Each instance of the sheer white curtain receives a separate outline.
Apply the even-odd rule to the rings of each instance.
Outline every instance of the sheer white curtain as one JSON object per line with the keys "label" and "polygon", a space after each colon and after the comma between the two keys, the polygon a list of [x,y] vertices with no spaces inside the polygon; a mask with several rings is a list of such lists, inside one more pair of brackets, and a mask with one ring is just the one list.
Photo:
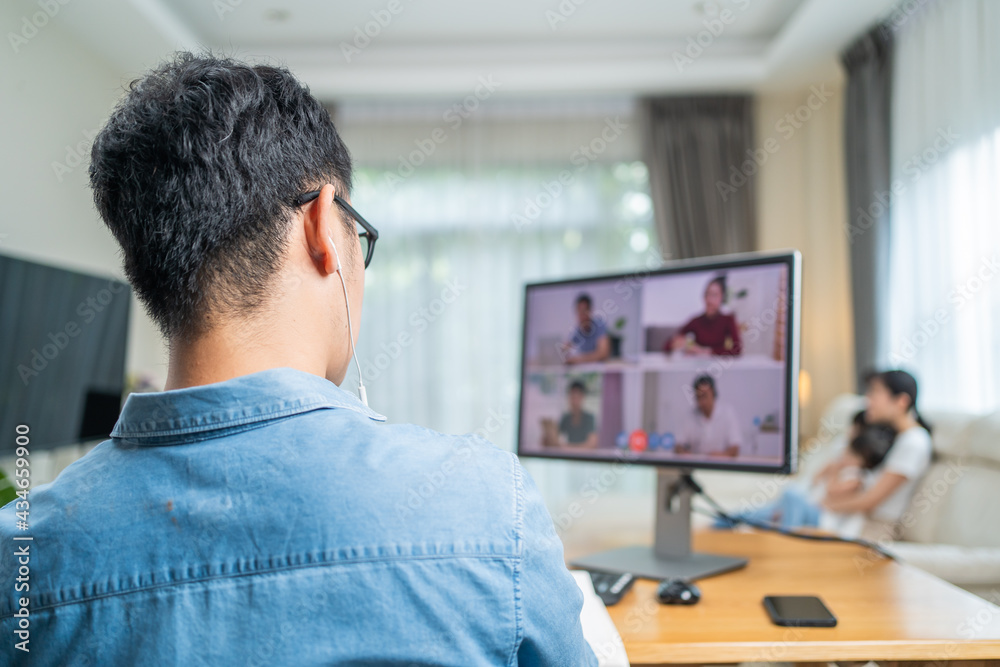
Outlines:
{"label": "sheer white curtain", "polygon": [[[354,158],[357,171],[352,203],[381,232],[372,263],[366,273],[366,290],[358,352],[371,406],[394,422],[410,422],[448,433],[478,432],[505,449],[515,448],[524,282],[630,269],[658,263],[646,168],[638,159],[638,134],[628,102],[587,105],[494,105],[477,109],[459,123],[446,114],[451,105],[401,108],[360,105],[337,108],[336,123]],[[553,505],[596,470],[592,464],[526,463]],[[617,487],[644,490],[652,484],[641,473],[620,478]],[[343,387],[357,386],[350,374]]]}
{"label": "sheer white curtain", "polygon": [[883,356],[892,364],[913,370],[921,383],[921,401],[927,406],[982,411],[995,410],[1000,404],[1000,98],[1000,45],[995,37],[1000,25],[1000,4],[992,0],[953,0],[933,3],[908,18],[899,28],[895,59],[892,122],[893,191],[882,195],[892,200],[888,340]]}

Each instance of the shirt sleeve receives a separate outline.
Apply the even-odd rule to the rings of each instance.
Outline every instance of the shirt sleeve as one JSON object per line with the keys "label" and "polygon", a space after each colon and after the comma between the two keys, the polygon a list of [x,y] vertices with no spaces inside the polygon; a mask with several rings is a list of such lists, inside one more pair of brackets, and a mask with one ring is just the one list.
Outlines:
{"label": "shirt sleeve", "polygon": [[608,331],[607,323],[605,322],[603,318],[595,318],[593,321],[593,330],[594,328],[593,338],[595,342],[595,346],[601,336],[607,335]]}
{"label": "shirt sleeve", "polygon": [[516,599],[519,600],[521,633],[516,664],[520,667],[589,667],[598,665],[598,660],[583,634],[580,615],[583,604],[583,594],[565,565],[562,544],[536,485],[520,463],[515,462],[520,512],[523,523],[519,532],[521,558],[516,580]]}
{"label": "shirt sleeve", "polygon": [[895,473],[912,480],[922,476],[929,466],[932,452],[932,446],[930,437],[926,430],[919,426],[915,426],[899,435],[887,454],[882,466],[882,471]]}

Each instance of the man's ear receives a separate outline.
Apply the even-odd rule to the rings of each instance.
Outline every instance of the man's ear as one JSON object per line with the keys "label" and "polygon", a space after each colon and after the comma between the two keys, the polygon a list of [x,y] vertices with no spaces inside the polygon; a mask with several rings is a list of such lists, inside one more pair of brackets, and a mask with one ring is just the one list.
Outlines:
{"label": "man's ear", "polygon": [[303,207],[303,218],[302,222],[307,249],[316,269],[325,275],[333,274],[337,271],[338,263],[336,247],[333,240],[334,236],[333,228],[337,221],[337,213],[334,200],[335,190],[334,186],[328,183],[322,187],[320,194],[316,199]]}

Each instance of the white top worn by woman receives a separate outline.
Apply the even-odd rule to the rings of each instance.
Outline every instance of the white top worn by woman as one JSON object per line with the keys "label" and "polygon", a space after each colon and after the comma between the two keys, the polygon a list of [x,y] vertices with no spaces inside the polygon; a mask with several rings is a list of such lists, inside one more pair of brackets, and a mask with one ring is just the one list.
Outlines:
{"label": "white top worn by woman", "polygon": [[[882,464],[871,470],[861,472],[862,491],[868,489],[884,474],[888,472],[899,474],[907,479],[901,485],[866,516],[861,512],[846,513],[834,512],[824,509],[820,512],[819,527],[844,537],[856,538],[868,529],[874,533],[878,532],[876,523],[895,525],[900,521],[909,506],[918,483],[929,467],[933,450],[931,436],[922,426],[916,425],[897,435]],[[825,494],[825,484],[813,497],[818,504]],[[856,469],[848,468],[848,474],[857,475]]]}
{"label": "white top worn by woman", "polygon": [[895,523],[901,520],[909,505],[917,485],[930,466],[933,449],[931,437],[927,430],[917,424],[897,435],[883,462],[875,469],[880,475],[889,472],[899,474],[907,480],[869,514],[875,520],[890,523]]}

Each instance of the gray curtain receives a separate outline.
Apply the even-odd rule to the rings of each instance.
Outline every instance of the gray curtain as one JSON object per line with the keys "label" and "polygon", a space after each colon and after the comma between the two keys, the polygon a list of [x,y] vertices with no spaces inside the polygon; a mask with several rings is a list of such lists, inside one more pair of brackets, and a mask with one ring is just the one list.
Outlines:
{"label": "gray curtain", "polygon": [[656,226],[661,247],[672,259],[679,259],[754,250],[756,243],[756,221],[754,179],[758,165],[754,162],[752,97],[746,96],[710,96],[706,97],[674,97],[642,100],[640,111],[644,143],[644,157],[649,171]]}
{"label": "gray curtain", "polygon": [[886,357],[885,325],[888,273],[890,184],[890,111],[892,72],[892,31],[881,24],[860,38],[845,50],[841,58],[848,75],[845,102],[845,158],[848,207],[847,233],[850,253],[855,346],[855,368],[860,388],[865,372],[882,364]]}

